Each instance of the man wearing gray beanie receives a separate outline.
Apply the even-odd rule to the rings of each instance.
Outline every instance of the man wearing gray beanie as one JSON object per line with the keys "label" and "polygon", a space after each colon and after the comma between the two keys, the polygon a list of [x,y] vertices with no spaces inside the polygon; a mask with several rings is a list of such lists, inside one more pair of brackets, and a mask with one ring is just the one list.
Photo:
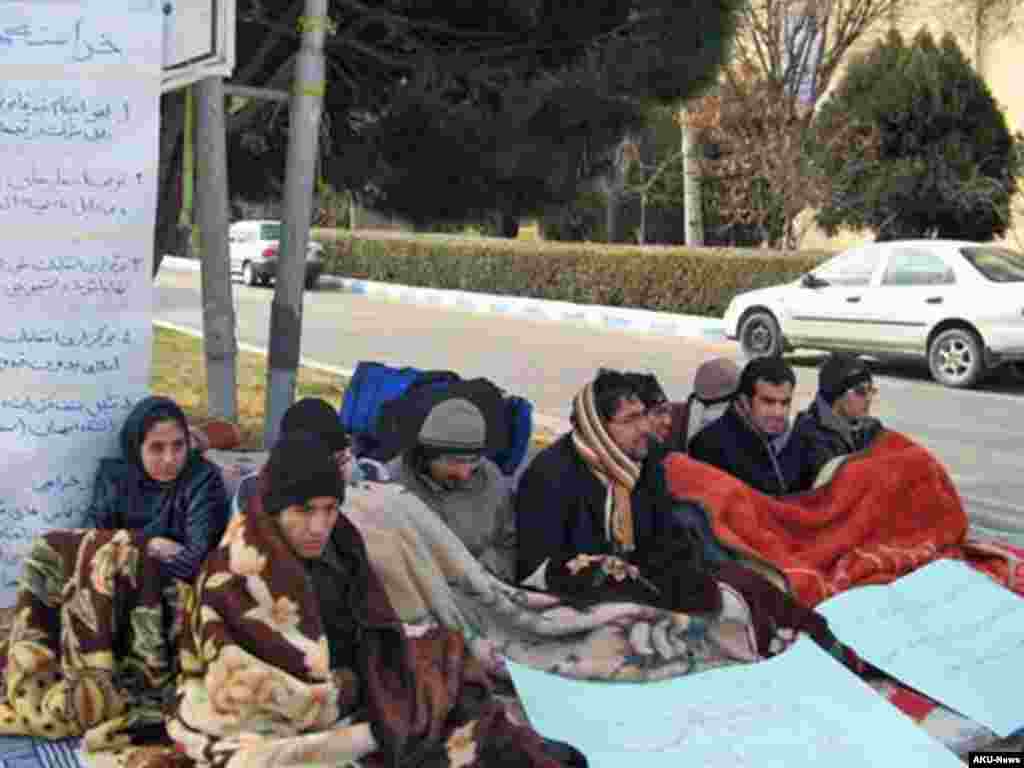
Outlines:
{"label": "man wearing gray beanie", "polygon": [[832,353],[819,370],[819,388],[815,400],[806,410],[799,414],[794,427],[794,436],[802,441],[806,455],[805,460],[814,476],[833,458],[865,449],[872,443],[883,429],[881,421],[870,416],[870,410],[877,391],[869,368],[859,357],[847,353]]}
{"label": "man wearing gray beanie", "polygon": [[441,400],[432,406],[423,421],[414,445],[391,462],[387,468],[395,481],[403,485],[432,509],[463,543],[474,557],[501,579],[511,582],[514,577],[515,549],[515,532],[508,484],[497,465],[483,455],[487,444],[487,422],[481,410],[469,399],[457,396]]}

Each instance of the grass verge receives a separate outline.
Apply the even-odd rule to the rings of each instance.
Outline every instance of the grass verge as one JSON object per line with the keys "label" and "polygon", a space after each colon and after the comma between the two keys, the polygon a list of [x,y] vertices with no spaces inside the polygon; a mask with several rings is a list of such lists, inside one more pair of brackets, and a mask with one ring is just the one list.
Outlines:
{"label": "grass verge", "polygon": [[[169,329],[154,326],[151,392],[171,397],[183,408],[191,423],[200,425],[208,420],[208,412],[205,361],[201,339]],[[242,447],[248,449],[262,449],[267,360],[264,355],[240,350],[238,354],[237,371],[239,420],[243,439]],[[347,378],[303,366],[298,372],[297,397],[319,397],[337,407],[347,383]]]}

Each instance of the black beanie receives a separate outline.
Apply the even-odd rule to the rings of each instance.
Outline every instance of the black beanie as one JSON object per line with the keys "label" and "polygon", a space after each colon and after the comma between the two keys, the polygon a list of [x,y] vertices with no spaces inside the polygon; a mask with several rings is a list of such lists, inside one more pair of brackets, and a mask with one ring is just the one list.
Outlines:
{"label": "black beanie", "polygon": [[280,433],[303,432],[310,433],[318,436],[328,443],[332,451],[344,450],[351,443],[341,424],[338,413],[324,400],[310,397],[301,399],[290,406],[282,416]]}
{"label": "black beanie", "polygon": [[822,366],[819,373],[819,393],[822,398],[831,405],[849,390],[861,384],[872,382],[872,375],[866,364],[854,355],[845,353],[833,353]]}
{"label": "black beanie", "polygon": [[263,498],[264,510],[271,515],[276,515],[291,505],[303,505],[310,499],[318,497],[336,497],[340,503],[344,501],[345,489],[343,480],[329,444],[317,435],[303,432],[290,432],[284,434],[274,446],[266,465],[267,481],[267,490]]}

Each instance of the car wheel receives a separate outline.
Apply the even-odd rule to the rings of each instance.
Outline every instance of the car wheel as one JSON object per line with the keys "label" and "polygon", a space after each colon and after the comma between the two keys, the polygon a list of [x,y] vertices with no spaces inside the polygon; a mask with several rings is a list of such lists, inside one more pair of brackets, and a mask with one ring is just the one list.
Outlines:
{"label": "car wheel", "polygon": [[268,275],[264,275],[260,277],[260,284],[265,287],[269,287],[271,284],[271,277]]}
{"label": "car wheel", "polygon": [[984,373],[983,349],[981,339],[972,331],[966,328],[951,328],[937,335],[930,345],[928,352],[929,369],[934,379],[944,386],[955,388],[969,388],[978,382]]}
{"label": "car wheel", "polygon": [[315,290],[318,282],[318,276],[307,276],[305,280],[305,288],[310,291]]}
{"label": "car wheel", "polygon": [[247,262],[243,265],[242,276],[243,281],[246,285],[253,286],[257,285],[258,278],[251,263]]}
{"label": "car wheel", "polygon": [[738,335],[743,353],[748,358],[765,357],[777,357],[781,355],[784,347],[782,336],[778,323],[772,313],[766,310],[757,310],[751,312],[742,319]]}

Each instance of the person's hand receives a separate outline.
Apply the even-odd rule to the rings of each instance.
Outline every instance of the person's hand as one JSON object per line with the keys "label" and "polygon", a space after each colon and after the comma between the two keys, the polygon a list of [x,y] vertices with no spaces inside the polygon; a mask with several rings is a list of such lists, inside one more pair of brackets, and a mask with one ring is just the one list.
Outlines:
{"label": "person's hand", "polygon": [[166,537],[155,537],[150,539],[147,545],[147,554],[160,560],[165,562],[174,558],[183,548],[180,544]]}

